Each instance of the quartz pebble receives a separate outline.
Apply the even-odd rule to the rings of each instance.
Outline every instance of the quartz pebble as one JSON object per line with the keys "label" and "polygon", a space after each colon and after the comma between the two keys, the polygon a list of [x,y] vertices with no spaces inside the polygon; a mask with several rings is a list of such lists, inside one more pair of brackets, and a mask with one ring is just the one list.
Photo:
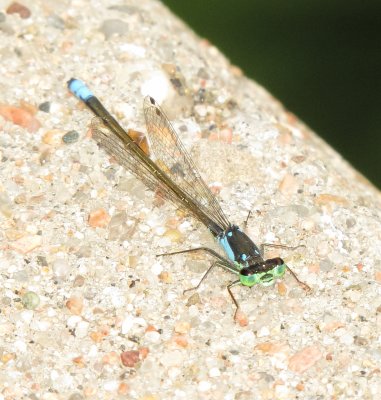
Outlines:
{"label": "quartz pebble", "polygon": [[70,267],[66,260],[65,260],[61,258],[57,258],[53,263],[52,265],[52,269],[55,276],[55,277],[60,278],[65,278],[70,272]]}

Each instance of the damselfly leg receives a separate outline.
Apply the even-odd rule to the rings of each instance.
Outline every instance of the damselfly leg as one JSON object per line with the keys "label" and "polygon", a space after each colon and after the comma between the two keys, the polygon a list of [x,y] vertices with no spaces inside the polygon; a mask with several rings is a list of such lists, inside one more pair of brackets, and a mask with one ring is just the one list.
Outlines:
{"label": "damselfly leg", "polygon": [[[262,256],[264,256],[265,248],[268,247],[277,248],[282,249],[295,250],[300,247],[307,247],[303,244],[302,244],[295,246],[288,246],[280,244],[262,243],[260,246],[260,251]],[[306,291],[311,291],[312,289],[307,284],[300,280],[294,272],[286,265],[287,270],[288,270],[299,285]]]}
{"label": "damselfly leg", "polygon": [[[160,254],[156,256],[165,256],[186,253],[194,252],[198,252],[202,251],[207,253],[218,259],[218,261],[214,261],[204,274],[198,284],[194,287],[183,290],[183,294],[189,291],[193,290],[197,290],[212,270],[214,267],[218,266],[224,269],[226,269],[239,275],[239,271],[233,263],[218,254],[218,253],[211,249],[206,247],[200,247],[198,248],[189,249],[175,252]],[[236,300],[230,289],[233,285],[240,283],[240,279],[227,286],[227,289],[236,307],[239,308],[238,302]],[[235,315],[237,311],[236,310]]]}
{"label": "damselfly leg", "polygon": [[236,307],[236,308],[233,319],[236,320],[236,316],[238,311],[240,307],[239,304],[235,298],[231,290],[232,287],[242,284],[240,280],[238,280],[231,282],[227,287],[227,289],[231,298],[234,303]]}

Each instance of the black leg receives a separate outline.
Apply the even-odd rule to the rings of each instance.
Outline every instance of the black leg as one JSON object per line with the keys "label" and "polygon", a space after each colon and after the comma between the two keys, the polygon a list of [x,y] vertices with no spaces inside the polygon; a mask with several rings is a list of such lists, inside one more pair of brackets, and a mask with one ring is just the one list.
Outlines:
{"label": "black leg", "polygon": [[213,256],[219,260],[224,264],[227,264],[227,260],[215,251],[209,248],[205,247],[199,247],[197,248],[189,249],[173,252],[168,253],[158,254],[155,256],[158,257],[186,253],[202,251],[206,252]]}
{"label": "black leg", "polygon": [[295,273],[287,266],[286,266],[288,270],[294,278],[303,289],[307,291],[311,291],[312,289],[305,283],[299,280],[299,279]]}
{"label": "black leg", "polygon": [[264,256],[265,248],[268,247],[284,249],[295,250],[300,247],[307,247],[303,244],[295,246],[288,246],[280,244],[262,243],[260,246],[260,251],[262,256]]}
{"label": "black leg", "polygon": [[245,231],[247,229],[248,221],[251,215],[251,210],[249,210],[247,217],[243,224],[244,228]]}
{"label": "black leg", "polygon": [[236,309],[234,315],[234,320],[236,320],[236,315],[238,311],[239,307],[240,308],[238,303],[233,294],[231,290],[231,288],[241,283],[240,280],[236,280],[236,281],[231,282],[227,287],[228,292],[234,303],[236,307]]}
{"label": "black leg", "polygon": [[[265,247],[269,247],[285,249],[294,250],[300,247],[306,247],[305,245],[301,244],[302,245],[292,246],[288,246],[280,244],[275,244],[263,243],[265,244],[261,244],[260,249],[262,256],[264,255],[264,251]],[[300,280],[299,279],[295,273],[286,265],[286,266],[288,270],[297,282],[303,289],[307,291],[311,291],[312,289],[305,283]]]}
{"label": "black leg", "polygon": [[219,264],[217,260],[216,262],[213,262],[212,264],[207,270],[199,282],[195,287],[189,288],[184,290],[183,293],[184,294],[189,291],[198,289],[199,288],[201,284],[213,268]]}

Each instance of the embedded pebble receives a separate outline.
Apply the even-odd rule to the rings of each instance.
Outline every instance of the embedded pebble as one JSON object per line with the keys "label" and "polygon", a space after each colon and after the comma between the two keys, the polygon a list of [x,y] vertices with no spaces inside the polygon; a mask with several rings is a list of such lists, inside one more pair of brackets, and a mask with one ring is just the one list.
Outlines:
{"label": "embedded pebble", "polygon": [[45,132],[42,138],[42,142],[46,144],[54,146],[58,146],[62,144],[62,139],[65,134],[62,130],[57,129],[53,129]]}
{"label": "embedded pebble", "polygon": [[164,271],[158,275],[158,277],[161,282],[168,283],[168,284],[173,282],[172,274],[170,272]]}
{"label": "embedded pebble", "polygon": [[25,6],[17,2],[14,2],[10,4],[6,10],[7,14],[17,14],[23,19],[28,19],[31,15],[31,11]]}
{"label": "embedded pebble", "polygon": [[160,104],[167,98],[170,90],[169,83],[167,76],[163,72],[159,71],[155,71],[147,74],[146,78],[141,87],[141,94],[144,96],[151,96]]}
{"label": "embedded pebble", "polygon": [[174,342],[180,347],[184,348],[188,347],[189,342],[188,341],[187,337],[183,335],[176,335],[174,338]]}
{"label": "embedded pebble", "polygon": [[30,310],[34,310],[35,309],[39,306],[40,302],[40,298],[39,297],[35,292],[29,291],[30,292],[26,292],[22,297],[22,302],[25,308]]}
{"label": "embedded pebble", "polygon": [[42,242],[42,237],[39,235],[27,235],[13,242],[10,242],[9,245],[10,247],[20,253],[25,254],[26,254],[32,251],[41,246]]}
{"label": "embedded pebble", "polygon": [[44,112],[49,113],[51,104],[49,101],[47,101],[42,103],[38,106],[39,110],[40,110]]}
{"label": "embedded pebble", "polygon": [[65,259],[61,258],[57,258],[53,263],[52,266],[52,270],[54,274],[57,278],[63,278],[67,276],[70,273],[71,269],[69,265]]}
{"label": "embedded pebble", "polygon": [[184,238],[180,231],[176,229],[167,229],[163,236],[166,238],[171,239],[169,240],[173,243],[177,243],[181,242]]}
{"label": "embedded pebble", "polygon": [[88,222],[91,227],[96,228],[94,227],[102,228],[106,227],[112,218],[110,216],[105,209],[101,208],[93,211],[89,214]]}
{"label": "embedded pebble", "polygon": [[145,335],[146,340],[151,343],[159,343],[161,339],[161,336],[159,332],[155,331],[149,331],[151,332],[146,332]]}
{"label": "embedded pebble", "polygon": [[265,343],[260,343],[255,346],[255,350],[256,349],[268,354],[278,354],[282,353],[287,354],[289,351],[289,347],[288,345],[284,343],[270,342],[263,342]]}
{"label": "embedded pebble", "polygon": [[317,362],[321,359],[322,355],[321,351],[318,347],[314,346],[310,346],[303,349],[289,358],[288,368],[294,372],[301,374],[313,366]]}
{"label": "embedded pebble", "polygon": [[279,185],[279,191],[285,195],[290,196],[298,192],[299,184],[297,180],[293,175],[287,174],[286,174],[282,180]]}
{"label": "embedded pebble", "polygon": [[221,370],[220,372],[219,368],[215,367],[209,370],[208,375],[212,378],[218,377],[221,376]]}
{"label": "embedded pebble", "polygon": [[80,297],[76,296],[72,296],[66,303],[66,306],[71,313],[75,315],[81,315],[81,312],[82,314],[84,304],[83,303],[83,299]]}
{"label": "embedded pebble", "polygon": [[181,333],[183,334],[188,333],[191,328],[191,326],[189,322],[185,321],[180,321],[178,322],[177,322],[174,329],[176,333]]}
{"label": "embedded pebble", "polygon": [[178,350],[172,350],[164,353],[162,355],[160,362],[163,366],[168,367],[176,366],[180,366],[184,363],[184,358],[183,353]]}
{"label": "embedded pebble", "polygon": [[210,382],[206,381],[200,381],[198,385],[198,390],[202,392],[205,392],[211,389],[211,387],[212,387]]}
{"label": "embedded pebble", "polygon": [[[4,192],[0,192],[0,211],[4,217],[8,218],[12,217],[13,213],[12,207],[12,203],[8,195]],[[15,201],[16,203],[16,198]]]}
{"label": "embedded pebble", "polygon": [[79,137],[79,133],[77,131],[73,130],[66,133],[62,136],[62,141],[67,144],[71,144],[77,142]]}
{"label": "embedded pebble", "polygon": [[110,20],[105,20],[100,28],[100,30],[105,36],[106,40],[110,39],[113,35],[123,35],[128,32],[128,24],[118,19],[108,19]]}
{"label": "embedded pebble", "polygon": [[248,324],[248,318],[246,314],[240,309],[238,309],[235,315],[235,321],[242,327],[247,326]]}
{"label": "embedded pebble", "polygon": [[186,306],[190,307],[194,305],[199,304],[201,303],[201,299],[199,293],[195,293],[189,297],[187,301]]}
{"label": "embedded pebble", "polygon": [[80,321],[77,325],[75,329],[75,333],[76,337],[81,338],[83,338],[87,336],[90,324],[86,321]]}
{"label": "embedded pebble", "polygon": [[340,335],[339,339],[340,343],[341,343],[348,346],[354,343],[354,336],[349,333],[345,333],[341,335]]}
{"label": "embedded pebble", "polygon": [[264,327],[261,327],[257,333],[257,337],[263,337],[268,336],[270,335],[270,331],[268,327],[266,326],[262,326]]}
{"label": "embedded pebble", "polygon": [[134,368],[136,365],[140,360],[139,351],[126,351],[121,354],[121,359],[122,363],[124,366]]}

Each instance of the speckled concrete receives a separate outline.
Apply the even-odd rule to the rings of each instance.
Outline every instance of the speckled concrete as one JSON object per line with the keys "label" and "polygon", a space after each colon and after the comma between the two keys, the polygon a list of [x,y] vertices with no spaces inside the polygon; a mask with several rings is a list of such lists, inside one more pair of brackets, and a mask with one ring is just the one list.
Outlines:
{"label": "speckled concrete", "polygon": [[[234,400],[259,399],[378,399],[381,392],[381,256],[381,194],[315,134],[258,85],[244,77],[210,43],[197,37],[157,1],[131,0],[126,2],[37,0],[22,7],[0,0],[0,112],[0,399],[215,399]],[[247,232],[257,242],[299,246],[296,250],[269,249],[268,257],[280,255],[312,290],[306,294],[288,274],[273,287],[233,288],[242,309],[234,322],[234,308],[225,287],[235,276],[221,270],[213,271],[197,292],[182,292],[197,283],[211,261],[202,256],[154,257],[161,253],[198,246],[217,247],[207,229],[148,190],[93,143],[88,131],[92,114],[67,91],[66,81],[74,76],[85,81],[125,127],[145,131],[141,100],[150,93],[165,109],[204,178],[218,198],[230,221],[241,224],[251,209]]]}

